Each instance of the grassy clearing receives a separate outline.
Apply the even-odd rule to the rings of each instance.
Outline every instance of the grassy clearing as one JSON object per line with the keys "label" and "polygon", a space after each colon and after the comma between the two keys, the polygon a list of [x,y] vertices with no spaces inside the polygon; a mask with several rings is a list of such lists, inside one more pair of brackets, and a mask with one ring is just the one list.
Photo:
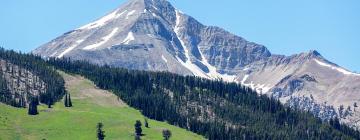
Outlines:
{"label": "grassy clearing", "polygon": [[[105,139],[118,140],[133,140],[134,126],[136,120],[140,120],[144,123],[144,116],[142,116],[140,112],[128,106],[108,91],[97,89],[91,81],[78,76],[74,76],[63,73],[62,74],[65,78],[67,90],[71,93],[72,100],[74,107],[72,108],[65,108],[62,102],[55,104],[53,108],[49,109],[44,104],[38,107],[40,114],[36,116],[31,116],[27,115],[27,109],[20,109],[1,104],[0,105],[0,140],[40,140],[44,139],[51,140],[89,140],[96,139],[96,125],[99,121],[103,123],[106,136]],[[144,136],[141,138],[144,140],[162,140],[162,129],[170,129],[173,135],[171,139],[174,140],[191,140],[204,139],[203,137],[180,128],[165,123],[152,120],[149,120],[150,128],[143,127]]]}

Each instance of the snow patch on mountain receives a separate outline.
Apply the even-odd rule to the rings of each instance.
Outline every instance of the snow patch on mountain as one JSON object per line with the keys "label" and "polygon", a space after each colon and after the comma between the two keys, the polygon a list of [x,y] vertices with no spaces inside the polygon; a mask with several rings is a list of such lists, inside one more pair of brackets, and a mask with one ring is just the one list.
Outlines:
{"label": "snow patch on mountain", "polygon": [[86,25],[79,28],[77,28],[81,30],[84,29],[90,29],[97,28],[103,26],[108,22],[114,20],[112,19],[116,19],[120,17],[126,12],[128,11],[126,10],[118,14],[118,10],[115,10],[115,11],[107,15],[96,21]]}
{"label": "snow patch on mountain", "polygon": [[158,8],[152,5],[152,7],[156,10],[158,10]]}
{"label": "snow patch on mountain", "polygon": [[242,80],[241,83],[243,85],[244,85],[246,80],[248,79],[250,75],[245,75]]}
{"label": "snow patch on mountain", "polygon": [[217,73],[217,68],[208,63],[207,59],[204,56],[200,50],[199,52],[201,56],[201,63],[205,65],[208,69],[210,71],[206,74],[213,79],[221,79],[228,82],[237,82],[236,80],[236,76],[234,75],[222,74],[218,72]]}
{"label": "snow patch on mountain", "polygon": [[152,11],[152,15],[155,17],[159,17],[154,13]]}
{"label": "snow patch on mountain", "polygon": [[250,83],[246,83],[247,79],[248,80],[250,76],[249,74],[246,74],[243,78],[240,83],[245,86],[250,88],[258,92],[259,93],[268,93],[273,87],[268,84],[255,84],[252,80]]}
{"label": "snow patch on mountain", "polygon": [[85,40],[77,40],[79,41],[75,41],[77,42],[68,48],[63,52],[59,55],[58,56],[57,58],[62,58],[63,56],[71,51],[84,41]]}
{"label": "snow patch on mountain", "polygon": [[57,51],[56,51],[50,55],[50,57],[54,57],[57,53]]}
{"label": "snow patch on mountain", "polygon": [[83,48],[85,50],[89,50],[94,49],[98,47],[99,47],[107,42],[117,33],[119,28],[114,28],[111,33],[104,37],[103,37],[101,41],[95,44],[90,45]]}
{"label": "snow patch on mountain", "polygon": [[[177,56],[176,57],[179,62],[185,67],[188,69],[196,76],[204,78],[211,78],[209,77],[196,65],[192,63],[190,58],[189,51],[185,45],[184,43],[179,36],[178,37],[182,46],[183,47],[186,59],[185,61],[184,61]],[[178,34],[178,32],[176,32],[177,36]]]}
{"label": "snow patch on mountain", "polygon": [[224,81],[229,82],[233,82],[238,83],[237,78],[236,80],[237,76],[233,75],[225,74],[221,74],[221,79]]}
{"label": "snow patch on mountain", "polygon": [[346,75],[349,75],[360,76],[360,74],[354,73],[351,72],[342,68],[328,64],[323,62],[316,59],[314,59],[315,62],[322,66],[330,68]]}
{"label": "snow patch on mountain", "polygon": [[192,63],[190,58],[189,51],[185,45],[184,41],[181,39],[180,34],[180,25],[181,17],[177,10],[176,13],[176,24],[174,30],[175,34],[176,32],[177,37],[179,40],[184,50],[185,55],[186,59],[185,61],[184,61],[177,56],[176,57],[179,62],[186,68],[190,70],[195,76],[206,78],[209,78],[199,67]]}
{"label": "snow patch on mountain", "polygon": [[126,19],[130,19],[128,18],[136,12],[136,10],[133,10],[129,12],[128,13],[126,17]]}
{"label": "snow patch on mountain", "polygon": [[268,93],[270,90],[271,88],[272,90],[272,86],[271,86],[267,84],[256,84],[252,81],[248,84],[244,83],[243,85],[252,89],[253,90],[254,90],[259,93],[262,94]]}
{"label": "snow patch on mountain", "polygon": [[162,55],[162,60],[167,63],[169,61],[164,57],[166,56]]}
{"label": "snow patch on mountain", "polygon": [[131,41],[135,40],[135,38],[133,34],[134,33],[130,31],[127,36],[122,42],[122,44],[126,44],[126,45],[130,43]]}
{"label": "snow patch on mountain", "polygon": [[270,85],[264,84],[259,84],[255,86],[255,90],[259,93],[261,94],[268,93],[272,87]]}
{"label": "snow patch on mountain", "polygon": [[178,61],[184,66],[188,69],[196,76],[197,76],[210,79],[222,79],[223,81],[232,82],[238,82],[236,81],[236,77],[235,75],[221,74],[217,72],[217,68],[216,68],[210,64],[208,62],[202,53],[199,50],[201,57],[201,63],[205,65],[208,68],[209,72],[205,72],[195,64],[191,62],[189,51],[180,36],[180,28],[181,14],[177,9],[176,12],[176,24],[174,30],[183,48],[185,53],[186,61],[184,62],[179,58],[177,56]]}

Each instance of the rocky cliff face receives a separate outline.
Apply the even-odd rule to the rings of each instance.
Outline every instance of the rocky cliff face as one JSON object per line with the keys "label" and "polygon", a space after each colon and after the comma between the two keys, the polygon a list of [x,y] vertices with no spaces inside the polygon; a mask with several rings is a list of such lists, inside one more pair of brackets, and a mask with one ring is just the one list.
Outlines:
{"label": "rocky cliff face", "polygon": [[0,73],[1,85],[2,89],[0,95],[1,102],[3,102],[13,106],[20,107],[27,107],[30,97],[40,96],[38,95],[43,94],[46,92],[46,85],[38,76],[27,70],[11,63],[7,61],[0,59]]}
{"label": "rocky cliff face", "polygon": [[167,71],[185,75],[192,75],[212,79],[221,79],[231,82],[238,82],[256,90],[261,94],[265,94],[278,99],[289,106],[313,112],[317,116],[325,120],[338,116],[343,122],[353,126],[360,127],[359,121],[360,117],[357,112],[357,103],[360,99],[360,74],[353,73],[341,67],[326,60],[316,50],[290,56],[272,54],[264,46],[251,42],[217,27],[207,26],[200,23],[195,19],[174,8],[167,0],[130,0],[121,7],[96,21],[67,33],[34,50],[33,53],[45,57],[69,57],[75,60],[87,60],[93,63],[104,65],[104,64],[132,69],[156,71]]}

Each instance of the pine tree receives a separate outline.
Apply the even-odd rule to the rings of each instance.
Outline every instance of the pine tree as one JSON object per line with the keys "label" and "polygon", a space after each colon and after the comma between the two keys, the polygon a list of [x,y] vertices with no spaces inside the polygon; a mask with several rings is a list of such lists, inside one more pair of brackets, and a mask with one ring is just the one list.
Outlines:
{"label": "pine tree", "polygon": [[67,107],[68,107],[68,103],[69,105],[68,100],[68,94],[66,94],[64,100],[64,106]]}
{"label": "pine tree", "polygon": [[36,105],[40,105],[39,96],[35,96],[37,97],[33,98]]}
{"label": "pine tree", "polygon": [[102,123],[98,123],[97,126],[97,136],[98,140],[104,140],[105,136],[106,138],[105,131],[103,131],[103,124]]}
{"label": "pine tree", "polygon": [[172,134],[170,130],[166,129],[162,131],[164,139],[165,140],[169,140]]}
{"label": "pine tree", "polygon": [[142,125],[140,120],[137,120],[135,124],[135,135],[140,136],[142,135],[142,128],[141,127]]}
{"label": "pine tree", "polygon": [[72,106],[71,96],[72,95],[68,94],[68,102],[69,106],[67,107],[72,107],[73,105]]}
{"label": "pine tree", "polygon": [[64,103],[65,107],[72,107],[72,104],[70,94],[67,93],[65,96],[65,98]]}
{"label": "pine tree", "polygon": [[52,103],[51,98],[49,98],[48,103],[48,108],[52,108],[52,105],[51,107]]}
{"label": "pine tree", "polygon": [[148,119],[146,117],[144,121],[144,125],[146,128],[150,128],[149,127]]}
{"label": "pine tree", "polygon": [[334,128],[339,130],[341,126],[340,123],[339,119],[336,117],[335,117],[333,126]]}
{"label": "pine tree", "polygon": [[38,113],[36,99],[34,98],[32,98],[29,105],[28,114],[31,115],[37,115]]}

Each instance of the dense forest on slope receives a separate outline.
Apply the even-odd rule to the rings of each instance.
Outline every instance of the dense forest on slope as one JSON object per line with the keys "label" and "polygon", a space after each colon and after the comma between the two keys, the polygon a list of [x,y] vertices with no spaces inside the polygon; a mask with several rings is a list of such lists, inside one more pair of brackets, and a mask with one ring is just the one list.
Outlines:
{"label": "dense forest on slope", "polygon": [[30,54],[24,54],[13,51],[9,51],[2,48],[0,48],[0,102],[17,107],[26,107],[31,99],[37,98],[42,103],[51,105],[55,102],[61,99],[65,93],[64,82],[63,78],[50,66],[40,57],[35,56]]}
{"label": "dense forest on slope", "polygon": [[226,83],[219,80],[215,81],[189,76],[186,77],[164,72],[150,72],[129,70],[107,66],[100,67],[86,62],[77,61],[73,62],[68,59],[49,59],[48,63],[52,65],[56,68],[70,73],[79,74],[95,82],[97,86],[103,89],[110,90],[116,94],[129,105],[138,109],[147,117],[161,121],[165,121],[169,123],[192,131],[203,135],[211,140],[230,139],[360,139],[359,132],[339,123],[337,119],[331,120],[330,123],[324,122],[308,113],[294,110],[284,106],[278,101],[263,95],[260,96],[255,92],[248,88],[238,84],[232,83]]}

